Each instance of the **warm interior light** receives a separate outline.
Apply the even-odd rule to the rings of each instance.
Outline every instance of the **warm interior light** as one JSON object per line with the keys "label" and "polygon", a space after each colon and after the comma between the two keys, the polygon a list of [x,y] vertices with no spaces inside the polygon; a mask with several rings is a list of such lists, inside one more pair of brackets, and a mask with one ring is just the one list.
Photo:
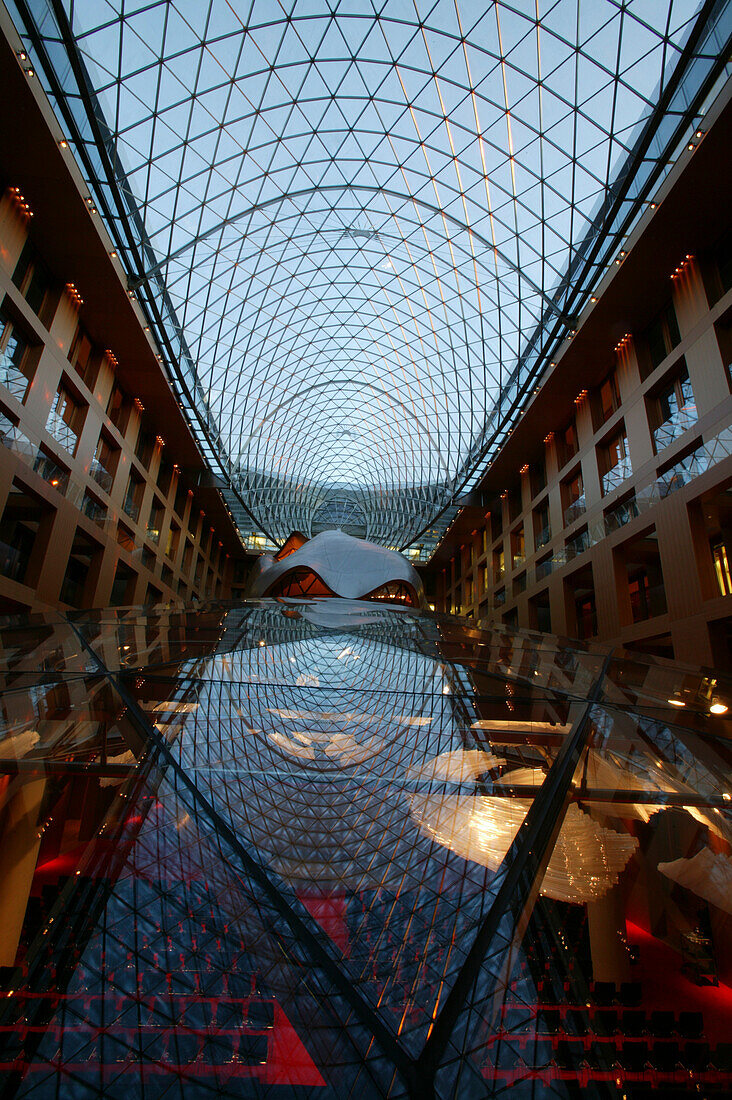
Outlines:
{"label": "warm interior light", "polygon": [[678,707],[683,707],[687,704],[683,701],[678,698],[669,698],[667,701],[670,705]]}
{"label": "warm interior light", "polygon": [[722,702],[718,700],[714,700],[710,708],[710,712],[717,715],[721,715],[727,713],[728,709],[728,706]]}

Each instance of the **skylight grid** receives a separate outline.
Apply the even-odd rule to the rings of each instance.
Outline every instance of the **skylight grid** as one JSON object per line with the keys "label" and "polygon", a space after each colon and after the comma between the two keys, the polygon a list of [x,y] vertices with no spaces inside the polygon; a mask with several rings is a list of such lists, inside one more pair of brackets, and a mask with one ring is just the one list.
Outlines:
{"label": "skylight grid", "polygon": [[[407,545],[456,498],[497,432],[569,323],[601,268],[584,265],[618,172],[633,156],[644,125],[656,132],[659,95],[695,58],[683,52],[688,38],[712,10],[692,0],[494,2],[477,5],[462,0],[329,4],[322,0],[255,0],[250,4],[65,0],[67,49],[82,64],[105,120],[118,161],[116,180],[90,180],[90,186],[116,185],[140,220],[143,249],[129,276],[159,320],[161,343],[168,345],[172,328],[183,361],[170,367],[195,381],[201,428],[222,442],[221,466],[268,535],[284,539],[296,511],[304,531],[334,484],[360,502],[388,545]],[[646,165],[637,188],[622,199],[612,227],[635,216],[652,168]],[[385,485],[391,518],[373,510]],[[36,33],[51,35],[51,20],[36,12]],[[671,130],[650,157],[667,158]],[[697,93],[693,74],[686,103]]]}

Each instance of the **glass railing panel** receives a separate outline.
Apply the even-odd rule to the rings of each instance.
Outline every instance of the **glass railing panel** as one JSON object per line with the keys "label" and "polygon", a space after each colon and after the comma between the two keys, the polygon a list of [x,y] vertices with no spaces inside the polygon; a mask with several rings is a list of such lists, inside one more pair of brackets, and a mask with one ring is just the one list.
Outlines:
{"label": "glass railing panel", "polygon": [[22,403],[25,399],[28,387],[29,381],[25,374],[14,364],[12,357],[5,352],[0,352],[0,382],[12,396]]}
{"label": "glass railing panel", "polygon": [[660,497],[663,498],[687,484],[706,470],[711,463],[704,447],[686,456],[659,476],[657,483]]}
{"label": "glass railing panel", "polygon": [[578,498],[567,506],[564,511],[564,524],[568,526],[586,513],[586,499],[584,494]]}
{"label": "glass railing panel", "polygon": [[634,496],[628,500],[622,502],[606,513],[604,518],[605,530],[608,535],[623,526],[629,522],[639,514],[638,502]]}
{"label": "glass railing panel", "polygon": [[655,428],[653,434],[656,450],[659,451],[668,446],[686,431],[695,426],[697,422],[696,408],[685,406],[674,413],[667,421]]}
{"label": "glass railing panel", "polygon": [[75,452],[77,444],[77,434],[65,420],[53,408],[49,414],[46,424],[46,429],[59,444],[67,451],[73,455]]}
{"label": "glass railing panel", "polygon": [[34,465],[34,470],[55,489],[64,495],[69,483],[69,471],[58,464],[53,458],[39,450]]}
{"label": "glass railing panel", "polygon": [[132,497],[128,496],[124,502],[123,509],[128,517],[135,521],[139,520],[140,506]]}
{"label": "glass railing panel", "polygon": [[626,456],[611,469],[606,472],[602,477],[601,482],[603,495],[607,495],[619,486],[632,475],[632,467],[629,456]]}
{"label": "glass railing panel", "polygon": [[566,555],[566,559],[570,560],[585,552],[591,545],[589,532],[586,530],[581,532],[571,540],[568,540],[565,549]]}
{"label": "glass railing panel", "polygon": [[547,544],[551,539],[551,527],[547,525],[535,536],[535,544],[537,550]]}
{"label": "glass railing panel", "polygon": [[90,475],[105,492],[109,493],[112,487],[113,479],[111,474],[97,459],[93,459],[90,465]]}
{"label": "glass railing panel", "polygon": [[26,461],[30,463],[35,460],[37,449],[31,442],[22,430],[0,411],[0,442],[11,451],[20,455]]}
{"label": "glass railing panel", "polygon": [[108,516],[107,507],[86,492],[83,498],[82,507],[82,511],[94,522],[102,526],[107,522]]}

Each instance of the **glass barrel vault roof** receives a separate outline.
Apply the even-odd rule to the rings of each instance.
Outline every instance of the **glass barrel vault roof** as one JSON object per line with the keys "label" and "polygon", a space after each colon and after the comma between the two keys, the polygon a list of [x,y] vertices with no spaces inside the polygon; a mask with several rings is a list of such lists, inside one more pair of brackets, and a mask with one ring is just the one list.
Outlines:
{"label": "glass barrel vault roof", "polygon": [[555,0],[532,3],[398,2],[165,2],[16,0],[10,7],[71,139],[207,458],[248,511],[250,528],[280,543],[295,526],[310,534],[313,517],[334,499],[365,516],[367,537],[394,547],[427,546],[439,533],[438,517],[454,502],[505,437],[521,403],[575,319],[723,72],[730,26],[728,2]]}

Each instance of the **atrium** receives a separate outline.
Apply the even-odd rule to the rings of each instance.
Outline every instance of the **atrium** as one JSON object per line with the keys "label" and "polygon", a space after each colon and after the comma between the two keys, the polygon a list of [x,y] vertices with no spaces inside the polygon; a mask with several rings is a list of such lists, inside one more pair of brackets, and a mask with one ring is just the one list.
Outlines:
{"label": "atrium", "polygon": [[732,156],[732,0],[0,0],[0,1098],[480,1098],[729,1096],[732,1092]]}

